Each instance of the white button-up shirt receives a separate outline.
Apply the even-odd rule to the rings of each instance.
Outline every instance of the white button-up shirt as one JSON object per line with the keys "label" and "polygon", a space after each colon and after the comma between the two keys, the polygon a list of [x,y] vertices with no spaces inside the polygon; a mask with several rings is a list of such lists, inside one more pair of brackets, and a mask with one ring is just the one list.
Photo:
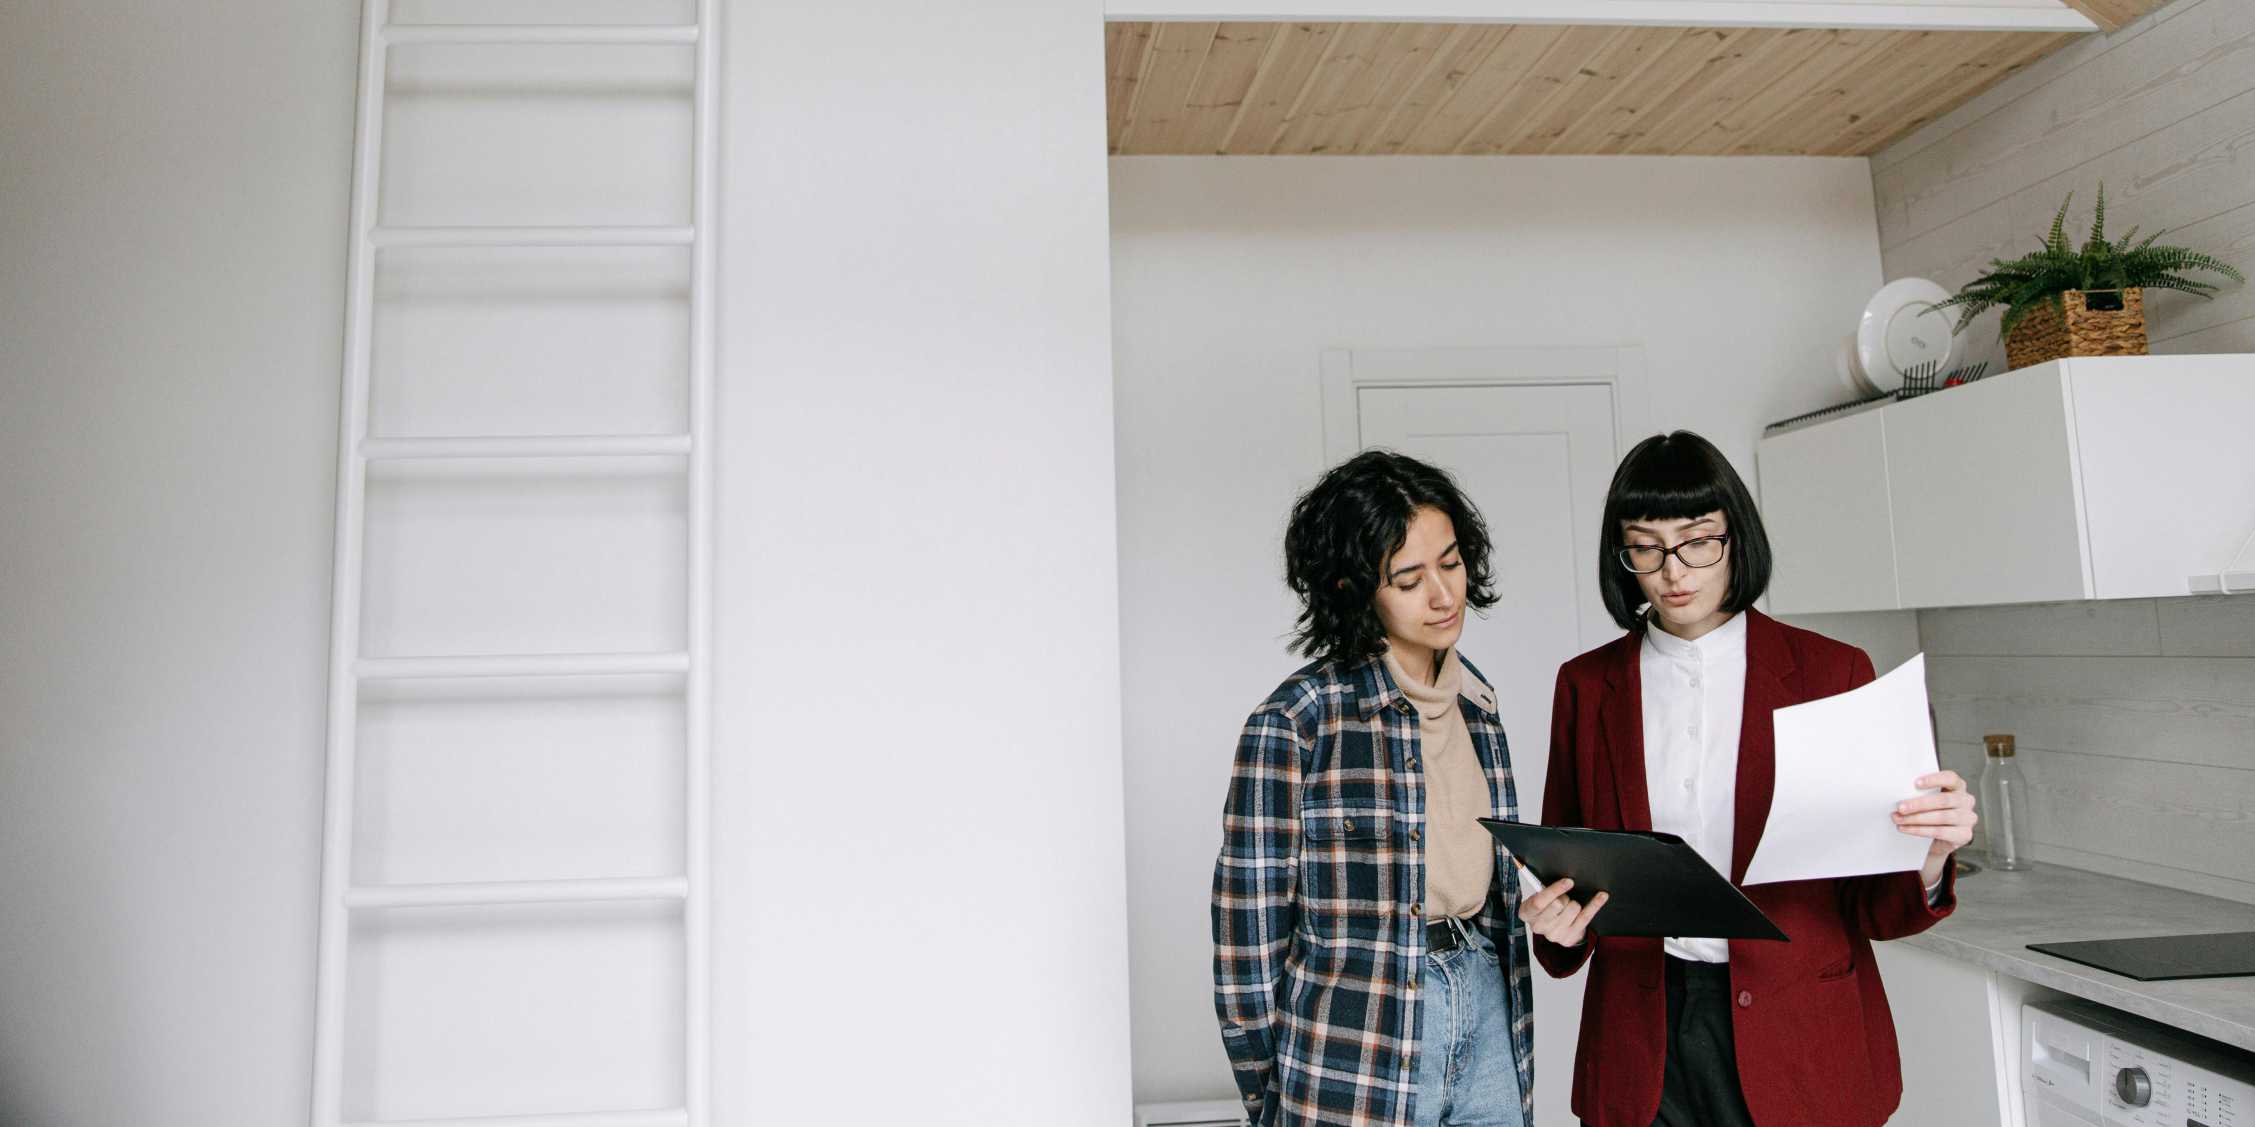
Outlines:
{"label": "white button-up shirt", "polygon": [[[1641,699],[1646,779],[1654,830],[1678,835],[1726,878],[1732,869],[1735,820],[1735,793],[1746,674],[1746,615],[1738,614],[1695,641],[1686,641],[1654,625],[1647,628],[1640,651]],[[1663,944],[1667,953],[1683,959],[1719,963],[1730,960],[1727,939],[1668,937]]]}

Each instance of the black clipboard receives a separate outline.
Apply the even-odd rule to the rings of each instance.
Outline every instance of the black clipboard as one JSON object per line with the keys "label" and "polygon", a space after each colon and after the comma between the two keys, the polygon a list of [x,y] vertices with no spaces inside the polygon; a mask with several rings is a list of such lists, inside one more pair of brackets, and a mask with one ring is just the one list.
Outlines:
{"label": "black clipboard", "polygon": [[1599,891],[1613,894],[1591,922],[1590,933],[1601,936],[1622,936],[1788,940],[1788,936],[1680,837],[1667,833],[1541,826],[1482,817],[1479,822],[1545,885],[1572,877],[1571,898],[1583,902]]}

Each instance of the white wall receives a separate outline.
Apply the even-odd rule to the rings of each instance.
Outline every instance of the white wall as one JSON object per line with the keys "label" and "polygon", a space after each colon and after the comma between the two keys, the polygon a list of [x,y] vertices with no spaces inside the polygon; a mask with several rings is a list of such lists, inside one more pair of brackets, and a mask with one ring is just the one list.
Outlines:
{"label": "white wall", "polygon": [[[1097,4],[744,3],[729,23],[719,652],[718,1122],[1123,1123],[1129,1093],[1100,15]],[[0,518],[0,973],[0,1121],[53,1125],[263,1127],[304,1122],[309,1071],[331,512],[357,5],[16,5],[0,21]],[[473,184],[501,221],[524,218],[498,181]],[[474,416],[493,402],[450,382],[432,391]],[[630,396],[637,421],[674,406],[646,385]],[[428,397],[377,414],[413,431]],[[966,68],[1007,78],[971,86]]]}
{"label": "white wall", "polygon": [[[2113,33],[2080,38],[1871,158],[1884,267],[1888,277],[1925,276],[1953,289],[1974,280],[1993,258],[2017,256],[2033,248],[2070,192],[2069,234],[2078,242],[2087,234],[2099,185],[2107,188],[2108,230],[2117,239],[2134,225],[2146,232],[2167,228],[2161,243],[2192,247],[2255,273],[2255,19],[2255,0],[2178,0]],[[2209,272],[2187,276],[2226,287],[2213,301],[2157,290],[2145,295],[2150,348],[2157,355],[2255,351],[2255,286],[2236,286]],[[2003,370],[2004,354],[1993,311],[1965,330],[1965,354]]]}
{"label": "white wall", "polygon": [[[1228,1096],[1232,1090],[1211,1011],[1207,898],[1231,747],[1242,718],[1294,666],[1283,647],[1295,607],[1282,581],[1280,537],[1290,501],[1324,469],[1318,358],[1323,347],[1642,344],[1655,427],[1696,429],[1716,441],[1752,481],[1755,443],[1763,423],[1833,401],[1829,354],[1881,277],[1867,171],[1862,160],[1639,158],[1117,158],[1112,163],[1115,364],[1118,406],[1122,646],[1137,1099]],[[1840,616],[1819,626],[1872,647],[1882,666],[1915,648],[1911,615]],[[1510,727],[1519,754],[1545,754],[1545,736]],[[1543,1060],[1538,1084],[1564,1084],[1570,1061]]]}
{"label": "white wall", "polygon": [[739,4],[729,20],[717,580],[718,959],[719,1103],[728,1123],[1123,1124],[1128,1117],[1127,948],[1122,866],[1118,642],[1100,4],[1049,0]]}
{"label": "white wall", "polygon": [[358,5],[264,1],[223,4],[0,4],[0,489],[0,918],[0,1122],[58,1127],[282,1127],[304,1123],[309,1076],[336,408]]}
{"label": "white wall", "polygon": [[[2255,902],[2245,858],[2255,839],[2243,812],[2255,797],[2255,732],[2246,719],[2255,688],[2249,597],[1928,610],[1919,613],[1948,762],[1965,772],[1981,767],[1981,735],[2006,730],[2019,736],[2020,764],[2038,794],[2028,827],[2038,859]],[[1974,279],[1991,259],[2030,247],[2071,190],[2070,234],[2087,233],[2098,185],[2106,186],[2109,231],[2167,228],[2161,242],[2192,247],[2255,273],[2255,0],[2178,0],[2111,34],[2078,40],[1883,151],[1871,160],[1884,264],[1889,276],[1926,276],[1954,288]],[[2148,290],[2146,312],[2151,351],[2159,355],[2255,350],[2255,287],[2226,284],[2214,300]],[[2004,366],[1996,312],[1966,330],[1967,353]]]}

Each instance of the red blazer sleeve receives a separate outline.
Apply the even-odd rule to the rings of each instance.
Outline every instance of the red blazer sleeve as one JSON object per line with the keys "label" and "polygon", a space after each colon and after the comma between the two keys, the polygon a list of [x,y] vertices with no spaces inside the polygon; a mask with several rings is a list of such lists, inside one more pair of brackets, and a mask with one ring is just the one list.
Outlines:
{"label": "red blazer sleeve", "polygon": [[[1954,912],[1955,862],[1945,866],[1943,879],[1930,904],[1919,871],[1847,878],[1839,882],[1842,913],[1850,927],[1872,940],[1891,940],[1918,934]],[[1859,687],[1875,679],[1874,667],[1867,654],[1859,648],[1852,648],[1846,690]]]}
{"label": "red blazer sleeve", "polygon": [[[1578,737],[1576,691],[1566,669],[1561,667],[1554,694],[1550,751],[1542,811],[1542,824],[1556,826],[1579,826],[1585,824],[1580,806],[1579,763],[1582,742]],[[1531,943],[1536,959],[1551,976],[1563,978],[1572,975],[1586,963],[1594,948],[1594,941],[1587,936],[1579,946],[1567,947],[1535,935]]]}

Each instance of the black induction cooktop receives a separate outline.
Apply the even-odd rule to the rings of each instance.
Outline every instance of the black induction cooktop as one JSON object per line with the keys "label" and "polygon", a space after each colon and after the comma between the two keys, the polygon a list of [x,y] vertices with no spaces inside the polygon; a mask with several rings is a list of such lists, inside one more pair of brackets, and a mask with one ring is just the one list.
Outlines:
{"label": "black induction cooktop", "polygon": [[2120,939],[2029,944],[2030,949],[2142,981],[2216,977],[2255,976],[2255,930],[2223,933],[2178,935]]}

